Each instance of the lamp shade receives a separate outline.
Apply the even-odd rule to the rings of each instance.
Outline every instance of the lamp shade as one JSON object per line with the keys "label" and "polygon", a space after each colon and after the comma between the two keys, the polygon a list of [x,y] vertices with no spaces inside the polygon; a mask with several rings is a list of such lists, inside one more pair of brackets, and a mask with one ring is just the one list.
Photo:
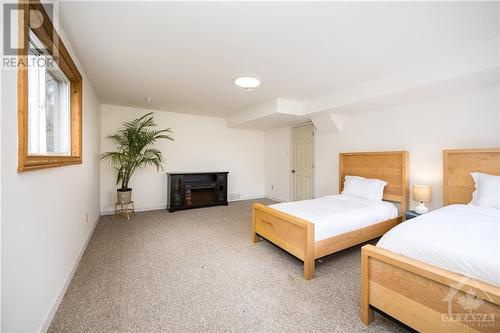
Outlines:
{"label": "lamp shade", "polygon": [[431,199],[431,186],[427,185],[414,185],[413,188],[413,199],[414,201],[423,202],[429,202]]}

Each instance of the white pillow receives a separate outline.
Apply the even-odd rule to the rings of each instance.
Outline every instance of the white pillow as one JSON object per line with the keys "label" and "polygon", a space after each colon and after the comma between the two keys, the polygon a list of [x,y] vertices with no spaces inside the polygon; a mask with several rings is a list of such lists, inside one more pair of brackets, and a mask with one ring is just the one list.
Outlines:
{"label": "white pillow", "polygon": [[344,185],[343,189],[342,194],[354,196],[364,198],[375,201],[382,201],[384,188],[387,184],[387,182],[381,180],[375,179],[369,179],[357,176],[346,176],[344,181]]}
{"label": "white pillow", "polygon": [[473,193],[472,198],[470,205],[486,207],[495,208],[500,208],[500,176],[496,176],[478,172],[474,172],[470,174],[474,180],[475,184],[476,191]]}

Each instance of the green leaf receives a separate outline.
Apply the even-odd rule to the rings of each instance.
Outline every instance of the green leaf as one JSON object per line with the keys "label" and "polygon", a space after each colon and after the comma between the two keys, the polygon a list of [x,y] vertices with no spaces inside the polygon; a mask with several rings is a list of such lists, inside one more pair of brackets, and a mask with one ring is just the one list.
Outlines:
{"label": "green leaf", "polygon": [[159,140],[164,139],[173,141],[174,140],[171,136],[172,131],[170,128],[157,130],[152,111],[142,116],[123,123],[114,135],[107,136],[118,149],[112,152],[105,152],[99,156],[104,161],[115,167],[117,171],[117,184],[121,182],[122,188],[127,188],[130,180],[135,171],[146,167],[153,166],[159,171],[164,169],[165,158],[160,150],[154,148],[154,144]]}

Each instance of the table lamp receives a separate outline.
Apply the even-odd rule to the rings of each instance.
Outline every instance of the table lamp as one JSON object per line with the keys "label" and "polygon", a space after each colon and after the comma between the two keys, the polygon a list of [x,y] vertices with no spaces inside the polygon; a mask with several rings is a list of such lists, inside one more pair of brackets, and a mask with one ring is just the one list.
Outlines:
{"label": "table lamp", "polygon": [[413,188],[413,200],[418,201],[419,205],[415,207],[414,211],[419,214],[423,214],[428,212],[428,208],[424,205],[424,202],[430,202],[431,198],[431,186],[429,185],[414,185]]}

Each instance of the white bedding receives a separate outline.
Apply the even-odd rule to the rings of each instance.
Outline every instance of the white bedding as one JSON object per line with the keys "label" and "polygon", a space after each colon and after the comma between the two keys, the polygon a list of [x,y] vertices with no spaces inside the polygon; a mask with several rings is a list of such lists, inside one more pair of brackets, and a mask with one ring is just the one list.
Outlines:
{"label": "white bedding", "polygon": [[441,268],[500,286],[500,209],[465,205],[450,205],[423,215],[400,224],[391,230],[382,237],[377,245],[391,251]]}
{"label": "white bedding", "polygon": [[315,199],[275,204],[269,206],[278,210],[314,223],[315,235],[315,241],[324,239],[358,229],[390,219],[398,216],[398,211],[395,205],[389,202],[382,201],[376,202],[371,200],[344,195],[333,195]]}

